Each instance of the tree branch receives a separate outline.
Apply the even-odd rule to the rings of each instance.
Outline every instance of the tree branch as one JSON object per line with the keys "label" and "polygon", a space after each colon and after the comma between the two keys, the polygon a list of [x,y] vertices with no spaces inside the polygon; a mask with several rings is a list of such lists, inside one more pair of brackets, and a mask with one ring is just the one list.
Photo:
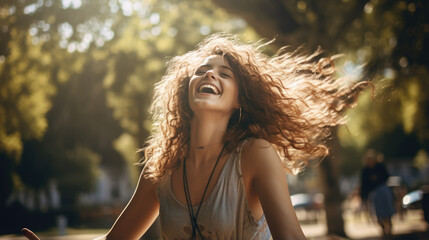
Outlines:
{"label": "tree branch", "polygon": [[[351,8],[348,12],[347,14],[344,14],[344,18],[341,25],[333,38],[333,39],[337,39],[341,36],[345,34],[345,32],[349,29],[352,24],[354,20],[361,16],[364,12],[363,10],[365,5],[370,1],[368,0],[357,0],[359,1],[355,1],[356,5],[356,6]],[[355,10],[360,8],[360,11]]]}
{"label": "tree branch", "polygon": [[284,6],[281,0],[268,0],[264,1],[250,0],[237,0],[233,1],[229,0],[211,0],[216,4],[226,10],[231,14],[239,16],[245,20],[263,37],[272,38],[280,34],[285,35],[293,34],[301,27]]}

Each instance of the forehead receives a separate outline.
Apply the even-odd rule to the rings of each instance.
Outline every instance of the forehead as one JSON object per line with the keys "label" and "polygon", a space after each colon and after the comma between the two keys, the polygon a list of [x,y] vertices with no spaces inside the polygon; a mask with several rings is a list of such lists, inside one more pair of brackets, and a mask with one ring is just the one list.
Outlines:
{"label": "forehead", "polygon": [[226,66],[230,67],[230,66],[226,60],[220,55],[211,55],[204,59],[201,65],[207,65],[216,66],[214,65],[221,66]]}

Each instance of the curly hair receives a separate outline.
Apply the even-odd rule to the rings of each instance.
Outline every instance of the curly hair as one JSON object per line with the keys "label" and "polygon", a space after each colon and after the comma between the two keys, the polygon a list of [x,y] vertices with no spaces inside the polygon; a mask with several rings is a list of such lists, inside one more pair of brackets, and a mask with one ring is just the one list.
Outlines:
{"label": "curly hair", "polygon": [[325,142],[330,133],[331,127],[344,123],[343,113],[346,108],[354,105],[358,93],[367,86],[367,82],[347,84],[345,78],[336,78],[334,66],[332,58],[321,58],[322,51],[318,50],[310,55],[302,54],[299,50],[291,52],[284,47],[271,57],[263,54],[260,48],[271,43],[259,44],[243,43],[234,36],[222,33],[211,35],[199,44],[196,49],[183,55],[172,58],[168,63],[166,73],[155,87],[154,98],[150,110],[153,115],[154,127],[143,149],[144,155],[144,175],[156,182],[180,165],[180,160],[185,158],[189,149],[190,137],[190,124],[193,114],[188,103],[188,86],[191,76],[204,59],[212,55],[221,55],[231,67],[239,84],[239,103],[242,109],[240,119],[238,110],[231,117],[223,141],[229,151],[235,148],[243,139],[250,138],[266,139],[277,150],[285,168],[297,172],[309,164],[309,160],[322,158],[329,153]]}

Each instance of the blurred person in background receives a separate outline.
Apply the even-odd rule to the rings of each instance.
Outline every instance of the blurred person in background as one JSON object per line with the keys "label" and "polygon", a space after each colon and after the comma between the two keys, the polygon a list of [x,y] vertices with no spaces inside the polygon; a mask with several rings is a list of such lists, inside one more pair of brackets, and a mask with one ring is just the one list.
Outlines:
{"label": "blurred person in background", "polygon": [[367,209],[370,209],[374,211],[377,218],[378,223],[382,229],[383,239],[391,239],[392,231],[392,223],[391,218],[395,212],[394,201],[394,197],[392,191],[386,184],[389,175],[383,161],[383,154],[377,154],[375,150],[369,149],[365,154],[363,161],[363,168],[361,174],[361,187],[360,191],[362,202],[368,206]]}
{"label": "blurred person in background", "polygon": [[[346,79],[334,77],[336,71],[331,58],[322,58],[320,51],[307,55],[280,49],[276,55],[270,57],[262,53],[260,48],[267,44],[261,45],[242,43],[234,36],[223,34],[214,34],[198,45],[195,50],[169,60],[167,72],[156,86],[152,107],[154,128],[144,148],[144,166],[134,195],[109,232],[99,239],[137,239],[145,233],[159,215],[163,239],[305,239],[290,199],[285,170],[297,173],[309,164],[309,159],[321,159],[329,153],[324,142],[329,135],[331,127],[344,123],[343,114],[345,109],[353,105],[357,95],[369,83],[342,84]],[[31,239],[37,239],[30,231],[24,230],[25,235]]]}

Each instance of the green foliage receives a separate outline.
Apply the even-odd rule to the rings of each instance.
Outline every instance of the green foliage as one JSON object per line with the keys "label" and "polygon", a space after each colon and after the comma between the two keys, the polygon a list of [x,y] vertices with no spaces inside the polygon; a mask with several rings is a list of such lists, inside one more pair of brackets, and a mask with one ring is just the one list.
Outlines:
{"label": "green foliage", "polygon": [[[17,41],[10,41],[7,46],[9,53],[7,57],[2,55],[5,60],[1,63],[0,74],[1,78],[0,87],[0,149],[17,160],[22,152],[22,140],[34,138],[40,139],[43,135],[48,125],[45,116],[51,106],[49,99],[55,92],[55,88],[50,80],[50,76],[49,72],[52,59],[49,53],[43,51],[41,43],[33,45],[24,32],[12,31],[9,36],[13,39],[17,39]],[[32,48],[21,47],[30,45]]]}
{"label": "green foliage", "polygon": [[95,185],[97,178],[93,176],[98,176],[99,172],[98,166],[101,160],[100,155],[88,148],[79,145],[74,148],[66,151],[64,159],[57,159],[54,164],[55,174],[59,180],[58,184],[60,189],[67,192],[79,193],[80,192],[88,192],[92,190]]}
{"label": "green foliage", "polygon": [[5,198],[11,191],[11,184],[15,181],[15,187],[43,189],[50,179],[56,179],[62,192],[69,204],[73,204],[76,194],[83,191],[89,191],[97,177],[97,170],[101,165],[113,168],[121,168],[125,163],[130,166],[139,158],[134,152],[142,145],[151,128],[150,117],[147,110],[150,103],[154,83],[160,79],[165,69],[165,62],[172,57],[190,50],[209,33],[226,30],[237,33],[244,33],[248,39],[255,34],[248,30],[244,21],[231,17],[208,1],[156,1],[118,0],[76,1],[27,0],[23,1],[1,1],[0,6],[0,111],[0,153],[2,164],[2,182],[9,185],[1,185],[2,201],[0,205],[4,206]]}
{"label": "green foliage", "polygon": [[[425,90],[428,86],[427,80],[429,63],[424,56],[424,43],[428,43],[429,35],[426,29],[429,24],[429,19],[425,13],[429,8],[428,2],[422,1],[371,1],[366,4],[364,10],[365,14],[353,24],[348,34],[352,40],[357,37],[358,41],[343,41],[342,49],[357,50],[354,57],[357,63],[366,64],[368,73],[378,79],[375,89],[377,95],[371,100],[369,93],[362,96],[356,109],[349,111],[349,122],[348,126],[352,134],[348,134],[342,129],[340,136],[343,146],[353,147],[361,153],[368,147],[378,147],[388,156],[394,158],[402,157],[411,159],[416,155],[419,148],[425,149],[429,148],[428,108],[429,96]],[[414,148],[408,143],[414,143]]]}
{"label": "green foliage", "polygon": [[[348,126],[338,130],[341,145],[349,150],[343,150],[345,157],[344,168],[359,170],[353,166],[360,166],[360,155],[369,147],[386,145],[386,136],[396,137],[387,141],[396,147],[404,139],[411,139],[420,148],[429,149],[428,106],[427,81],[429,62],[426,55],[429,38],[429,18],[427,12],[429,8],[429,2],[422,0],[363,0],[321,1],[314,0],[298,1],[251,1],[243,5],[243,1],[211,0],[231,13],[244,18],[261,36],[269,39],[276,37],[274,44],[281,45],[301,46],[311,52],[319,46],[329,54],[343,53],[344,57],[337,64],[343,75],[347,75],[356,81],[370,79],[376,84],[374,97],[369,91],[360,96],[358,108],[348,112]],[[396,154],[392,147],[383,149],[386,156],[392,156]],[[407,151],[407,158],[412,159],[416,153],[415,149]]]}

